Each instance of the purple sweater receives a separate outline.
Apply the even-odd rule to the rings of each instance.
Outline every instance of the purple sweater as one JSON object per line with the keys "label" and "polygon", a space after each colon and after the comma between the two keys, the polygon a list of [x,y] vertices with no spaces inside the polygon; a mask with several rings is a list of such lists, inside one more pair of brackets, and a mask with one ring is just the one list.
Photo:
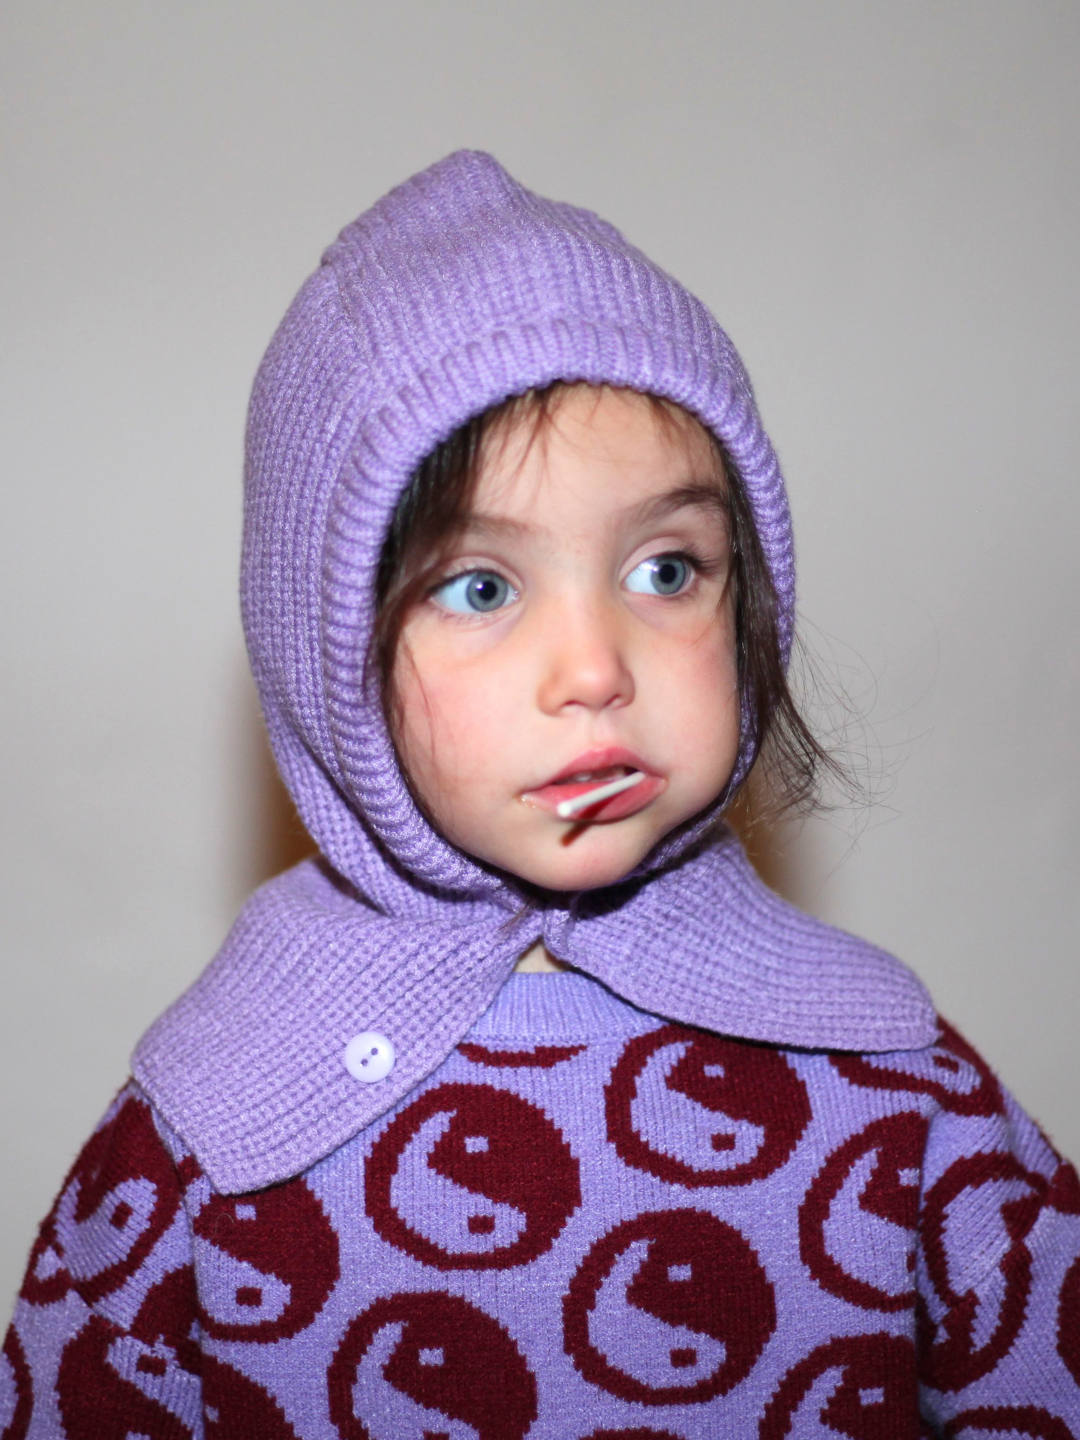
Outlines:
{"label": "purple sweater", "polygon": [[6,1344],[0,1403],[3,1440],[43,1437],[257,1440],[662,1440],[780,1436],[890,1440],[926,1435],[1066,1438],[1080,1434],[1080,1189],[1076,1176],[954,1031],[930,1049],[871,1056],[795,1051],[718,1037],[643,1014],[583,975],[514,975],[457,1048],[420,1087],[353,1139],[289,1181],[250,1194],[222,1195],[135,1083],[124,1089],[80,1157],[41,1232]]}

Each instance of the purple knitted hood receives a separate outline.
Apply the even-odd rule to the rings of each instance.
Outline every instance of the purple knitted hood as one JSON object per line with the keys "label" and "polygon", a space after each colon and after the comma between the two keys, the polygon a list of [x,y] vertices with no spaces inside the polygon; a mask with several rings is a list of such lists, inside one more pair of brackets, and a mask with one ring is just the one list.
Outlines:
{"label": "purple knitted hood", "polygon": [[780,469],[756,411],[748,378],[731,343],[704,306],[594,214],[532,195],[487,155],[459,151],[394,190],[343,232],[298,296],[270,347],[257,378],[250,412],[243,601],[251,657],[278,763],[312,836],[334,867],[370,896],[381,900],[388,874],[370,839],[376,836],[413,876],[454,894],[494,893],[492,878],[434,834],[418,814],[400,775],[375,694],[365,693],[361,671],[373,620],[373,576],[392,511],[417,463],[465,420],[507,397],[557,379],[605,382],[666,396],[695,414],[726,443],[745,484],[780,600],[782,645],[787,653],[793,628],[794,568],[789,513]]}
{"label": "purple knitted hood", "polygon": [[[790,909],[758,883],[733,839],[680,861],[690,835],[675,837],[651,856],[652,878],[609,895],[554,900],[508,925],[521,903],[512,886],[434,833],[413,805],[365,671],[377,561],[394,506],[418,463],[462,422],[510,395],[560,379],[626,386],[670,398],[695,415],[723,441],[742,476],[779,598],[782,647],[791,647],[795,570],[784,482],[735,349],[704,306],[595,215],[527,192],[488,155],[459,151],[394,190],[340,234],[289,310],[258,372],[249,415],[242,604],[251,659],[277,764],[329,867],[310,863],[267,885],[250,900],[216,960],[196,985],[147,1033],[134,1058],[137,1076],[222,1190],[250,1189],[297,1172],[367,1125],[436,1067],[494,997],[521,951],[536,939],[645,1009],[728,1033],[789,1044],[868,1050],[904,1049],[928,1043],[935,1033],[932,1006],[918,981],[889,956]],[[341,1063],[344,1044],[368,1028],[390,1036],[399,1056],[392,1073],[376,1085],[357,1085]]]}

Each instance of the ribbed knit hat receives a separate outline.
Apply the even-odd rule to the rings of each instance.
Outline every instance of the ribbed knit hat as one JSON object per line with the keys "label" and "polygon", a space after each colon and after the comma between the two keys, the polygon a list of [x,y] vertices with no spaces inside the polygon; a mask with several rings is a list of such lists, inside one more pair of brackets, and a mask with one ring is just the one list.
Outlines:
{"label": "ribbed knit hat", "polygon": [[779,630],[786,657],[793,628],[794,566],[788,506],[779,467],[758,416],[747,375],[728,337],[701,303],[593,213],[536,196],[519,184],[488,154],[457,152],[396,188],[344,230],[293,303],[259,370],[250,411],[243,583],[244,618],[251,658],[277,760],[309,831],[336,869],[376,899],[383,868],[371,866],[370,831],[416,878],[447,891],[492,891],[477,865],[432,833],[418,813],[397,768],[378,699],[364,684],[363,664],[373,623],[373,577],[391,514],[417,464],[464,421],[512,395],[559,380],[631,387],[676,401],[718,435],[740,471],[779,599]]}

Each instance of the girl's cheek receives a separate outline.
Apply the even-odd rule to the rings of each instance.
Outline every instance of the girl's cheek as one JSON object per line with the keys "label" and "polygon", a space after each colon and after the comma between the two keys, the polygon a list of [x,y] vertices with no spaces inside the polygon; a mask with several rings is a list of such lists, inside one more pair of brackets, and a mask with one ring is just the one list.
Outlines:
{"label": "girl's cheek", "polygon": [[427,675],[417,675],[415,708],[406,710],[404,757],[414,781],[422,790],[429,805],[438,810],[445,799],[489,775],[514,728],[505,712],[507,685],[471,666],[440,665],[429,667]]}
{"label": "girl's cheek", "polygon": [[[679,705],[664,705],[665,722],[671,726],[673,739],[695,769],[700,767],[704,784],[711,784],[726,766],[729,772],[734,763],[739,737],[740,711],[736,651],[731,626],[717,626],[715,620],[711,627],[677,648],[677,653],[669,652],[665,678],[658,677],[657,694],[679,696]],[[724,784],[729,776],[726,772],[720,779]]]}
{"label": "girl's cheek", "polygon": [[737,661],[733,619],[725,613],[714,613],[693,617],[674,631],[658,636],[654,652],[654,662],[659,670],[667,670],[679,686],[694,691],[699,689],[716,697],[718,685],[724,694],[737,680]]}
{"label": "girl's cheek", "polygon": [[445,687],[438,669],[431,665],[421,633],[407,646],[403,643],[395,660],[393,676],[398,722],[394,738],[399,755],[411,782],[430,809],[438,810],[439,792],[445,787],[441,776],[453,747],[445,726],[446,702]]}

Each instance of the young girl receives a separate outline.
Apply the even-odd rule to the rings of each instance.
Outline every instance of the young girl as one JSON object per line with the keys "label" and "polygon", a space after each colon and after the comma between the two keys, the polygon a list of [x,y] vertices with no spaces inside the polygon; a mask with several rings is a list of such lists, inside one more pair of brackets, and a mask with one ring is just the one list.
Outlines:
{"label": "young girl", "polygon": [[818,754],[784,682],[794,607],[792,547],[783,483],[734,348],[702,306],[594,215],[529,194],[486,155],[459,153],[404,184],[343,232],[287,314],[256,380],[249,430],[242,606],[251,656],[278,764],[321,854],[255,894],[212,966],[139,1044],[134,1075],[81,1155],[36,1242],[0,1371],[2,1437],[321,1440],[696,1440],[700,1437],[1065,1437],[1080,1434],[1080,1184],[977,1056],[935,1013],[919,981],[882,951],[796,912],[761,885],[721,818],[759,757],[789,794],[805,793]]}

